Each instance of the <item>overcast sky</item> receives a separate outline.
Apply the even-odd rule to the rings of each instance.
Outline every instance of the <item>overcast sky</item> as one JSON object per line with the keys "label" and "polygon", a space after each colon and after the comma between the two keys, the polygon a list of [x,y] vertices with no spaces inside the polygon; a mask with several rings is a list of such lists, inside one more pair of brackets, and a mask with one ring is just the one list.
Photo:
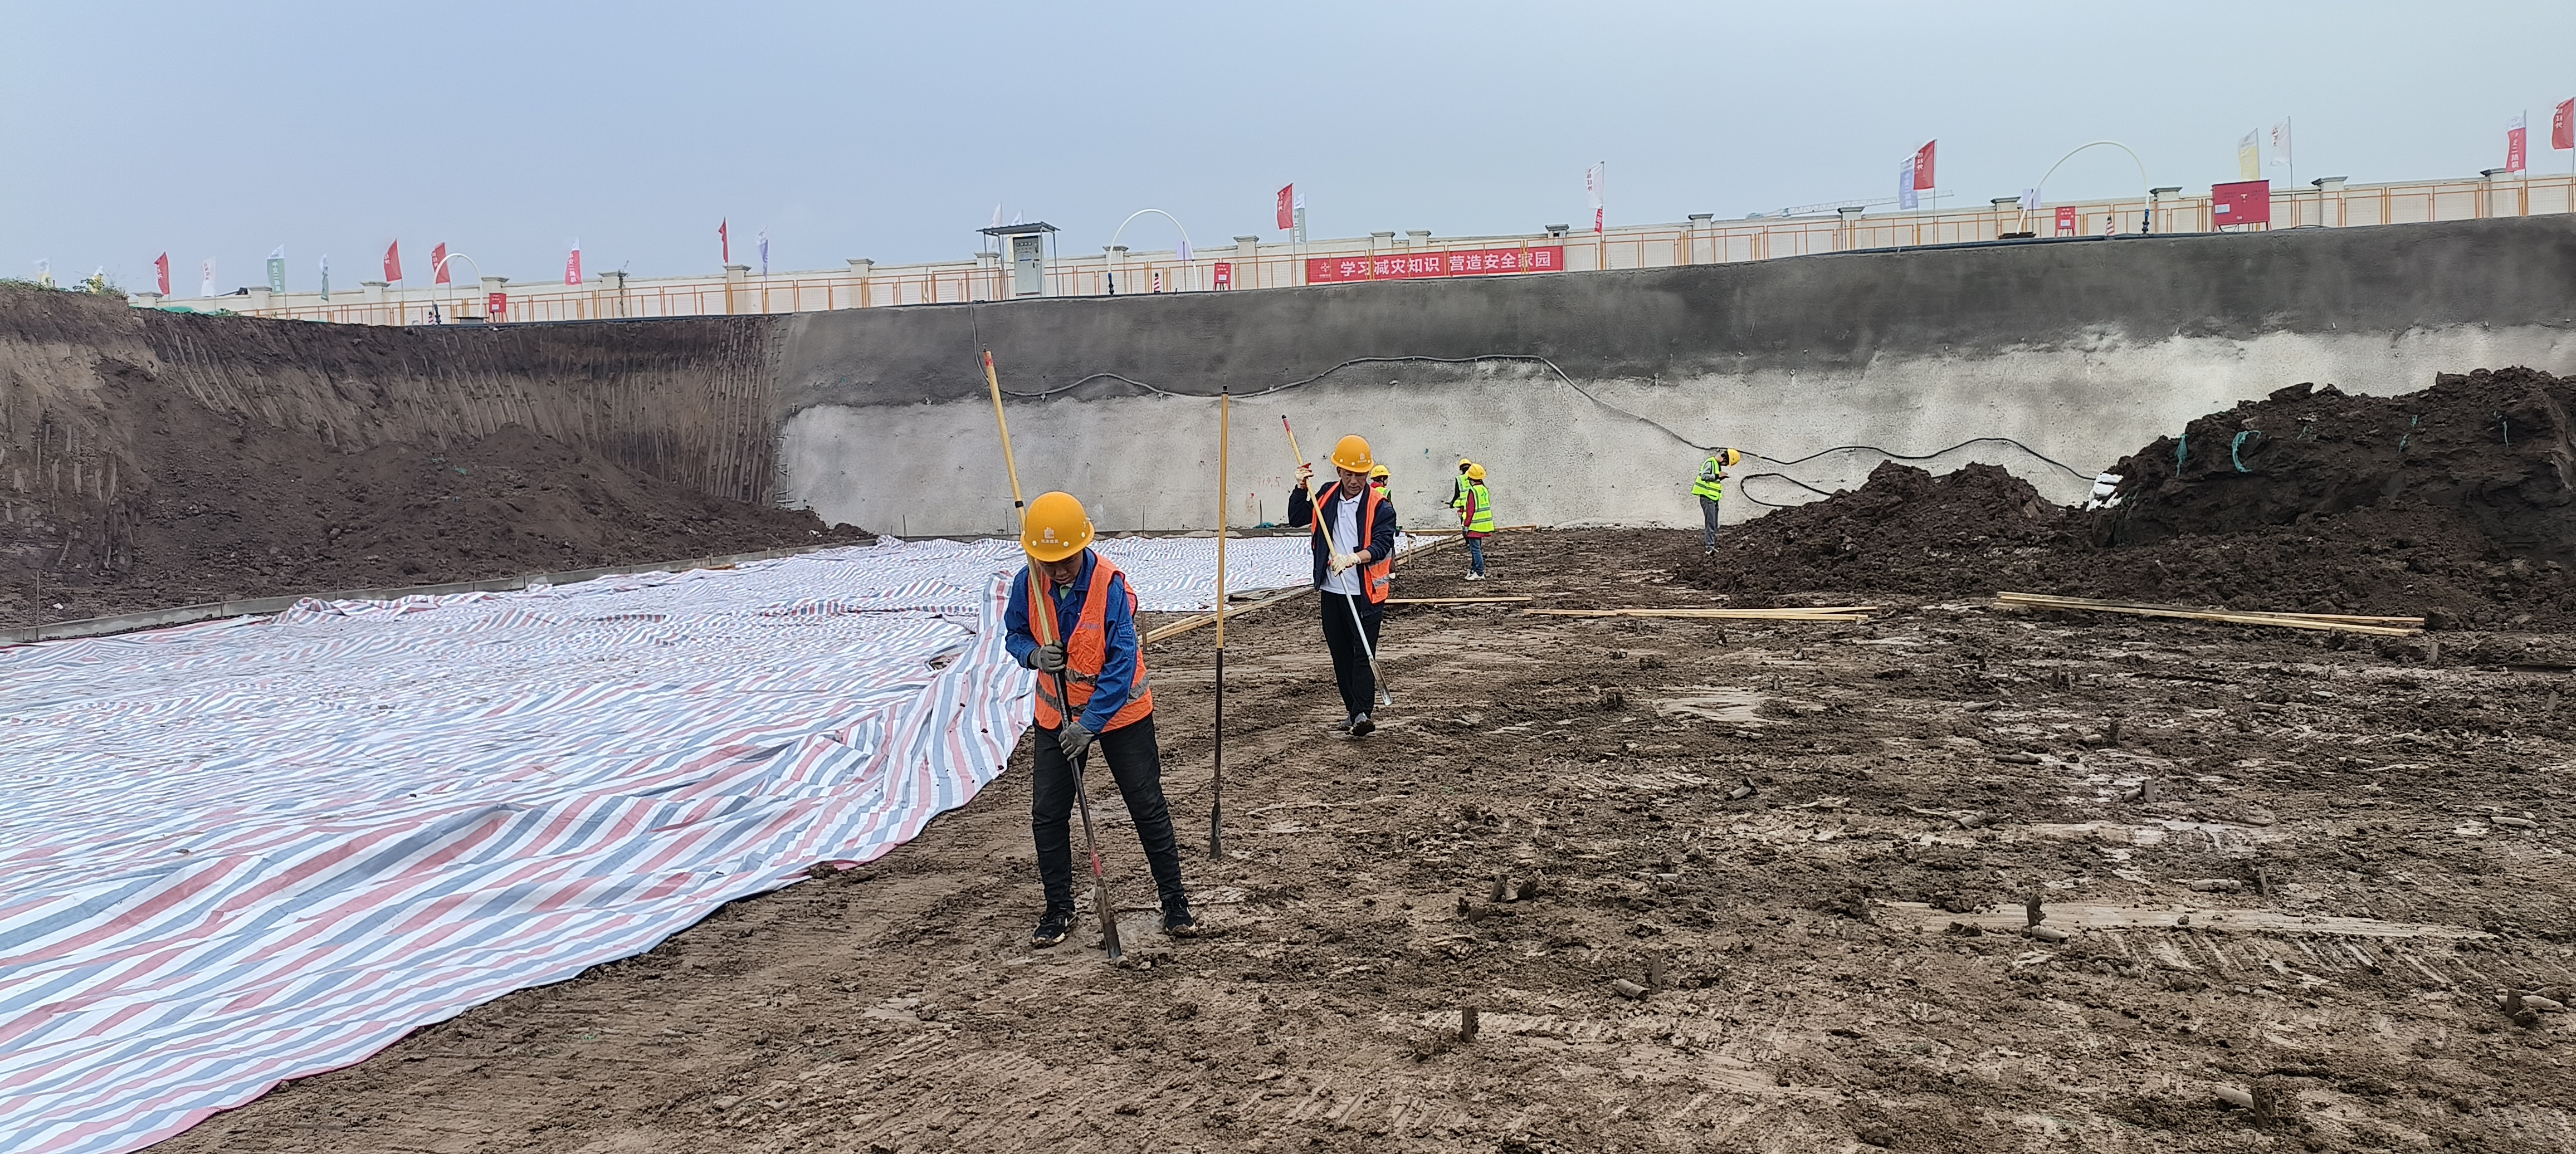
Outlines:
{"label": "overcast sky", "polygon": [[[1296,2],[1259,4],[777,3],[0,3],[0,276],[30,277],[40,257],[63,279],[101,267],[134,288],[166,249],[179,295],[194,295],[199,260],[214,257],[222,289],[257,282],[267,252],[286,246],[292,287],[307,290],[326,251],[340,285],[373,278],[386,243],[399,237],[416,283],[442,240],[496,275],[551,280],[577,237],[588,269],[652,276],[716,271],[718,220],[730,219],[738,262],[765,229],[776,271],[967,257],[993,212],[1061,225],[1061,252],[1096,252],[1137,208],[1169,209],[1204,250],[1271,227],[1273,191],[1296,181],[1318,238],[1425,227],[1442,236],[1525,231],[1586,217],[1583,169],[1607,160],[1610,222],[1655,222],[1889,197],[1902,158],[1937,137],[1940,185],[1956,205],[2019,192],[2075,145],[2107,137],[2136,149],[2152,183],[2198,189],[2234,177],[2239,136],[2294,116],[2298,180],[2342,174],[2357,182],[2470,176],[2501,164],[2507,119],[2529,112],[2535,171],[2566,172],[2571,154],[2548,149],[2550,106],[2576,92],[2576,3],[1810,4]],[[2097,148],[2066,164],[2047,185],[2048,199],[2133,194],[2138,171],[2119,153]],[[1123,239],[1137,250],[1172,247],[1170,227],[1145,217]]]}

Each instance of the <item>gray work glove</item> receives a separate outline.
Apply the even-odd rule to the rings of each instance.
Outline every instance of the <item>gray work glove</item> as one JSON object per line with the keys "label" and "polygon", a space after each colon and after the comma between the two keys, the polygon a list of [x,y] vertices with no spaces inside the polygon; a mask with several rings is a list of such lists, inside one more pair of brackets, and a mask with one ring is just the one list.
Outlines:
{"label": "gray work glove", "polygon": [[1059,730],[1057,738],[1061,750],[1068,762],[1081,760],[1095,739],[1095,735],[1077,720],[1068,720]]}
{"label": "gray work glove", "polygon": [[1042,672],[1057,672],[1063,670],[1067,663],[1063,642],[1054,642],[1038,646],[1030,655],[1031,667]]}

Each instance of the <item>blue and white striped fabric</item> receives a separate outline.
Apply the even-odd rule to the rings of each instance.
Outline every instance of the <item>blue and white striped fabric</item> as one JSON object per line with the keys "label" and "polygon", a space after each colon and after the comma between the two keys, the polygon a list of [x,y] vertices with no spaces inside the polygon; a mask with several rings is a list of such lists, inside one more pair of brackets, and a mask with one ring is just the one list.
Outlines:
{"label": "blue and white striped fabric", "polygon": [[[829,551],[720,571],[641,575],[521,592],[302,605],[282,615],[0,649],[0,1150],[54,1154],[132,1151],[291,1078],[355,1063],[413,1029],[497,996],[645,950],[732,899],[794,883],[813,862],[874,860],[977,792],[1003,765],[1030,718],[1030,677],[1005,654],[998,626],[1006,578],[1021,562],[1012,543],[931,541]],[[1149,610],[1196,610],[1213,602],[1212,539],[1104,540]],[[1229,543],[1230,585],[1273,588],[1307,582],[1306,542],[1281,537]]]}

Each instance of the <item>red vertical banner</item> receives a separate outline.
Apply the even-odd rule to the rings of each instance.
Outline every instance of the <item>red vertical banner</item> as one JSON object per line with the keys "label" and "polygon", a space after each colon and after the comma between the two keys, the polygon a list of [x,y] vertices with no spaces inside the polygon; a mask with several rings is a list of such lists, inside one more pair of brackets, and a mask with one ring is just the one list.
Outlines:
{"label": "red vertical banner", "polygon": [[2518,113],[2509,123],[2507,133],[2505,171],[2513,173],[2524,172],[2527,167],[2527,115]]}
{"label": "red vertical banner", "polygon": [[565,268],[564,281],[565,285],[578,285],[582,282],[581,251],[576,240],[570,250]]}
{"label": "red vertical banner", "polygon": [[432,254],[434,279],[434,284],[443,285],[451,283],[451,276],[448,264],[449,259],[446,245],[442,242],[435,246]]}
{"label": "red vertical banner", "polygon": [[2557,104],[2553,111],[2551,146],[2554,150],[2576,149],[2576,97]]}
{"label": "red vertical banner", "polygon": [[721,258],[723,263],[728,265],[732,263],[730,259],[728,221],[720,219],[719,232]]}
{"label": "red vertical banner", "polygon": [[1291,230],[1294,226],[1294,206],[1293,184],[1281,187],[1276,196],[1276,228],[1283,231]]}
{"label": "red vertical banner", "polygon": [[2054,235],[2061,236],[2075,235],[2079,226],[2077,208],[2071,206],[2060,206],[2056,211]]}
{"label": "red vertical banner", "polygon": [[507,294],[502,292],[487,293],[486,310],[486,318],[488,323],[500,323],[505,319],[507,306]]}
{"label": "red vertical banner", "polygon": [[158,294],[167,297],[171,293],[169,266],[169,259],[165,251],[154,261],[157,272]]}
{"label": "red vertical banner", "polygon": [[383,259],[383,276],[387,283],[400,282],[403,278],[399,253],[399,241],[390,242]]}
{"label": "red vertical banner", "polygon": [[1934,169],[1937,140],[1925,143],[1915,155],[1913,170],[1913,188],[1917,190],[1929,190],[1935,187]]}

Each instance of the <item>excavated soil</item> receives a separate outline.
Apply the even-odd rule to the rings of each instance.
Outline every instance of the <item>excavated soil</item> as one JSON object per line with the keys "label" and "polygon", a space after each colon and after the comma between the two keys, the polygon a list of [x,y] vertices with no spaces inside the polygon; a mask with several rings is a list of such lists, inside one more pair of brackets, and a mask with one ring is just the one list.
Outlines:
{"label": "excavated soil", "polygon": [[867,537],[865,533],[759,503],[769,475],[768,396],[759,369],[769,348],[757,317],[628,324],[399,328],[163,314],[81,294],[0,286],[0,625],[20,625],[243,597],[424,584],[655,562]]}
{"label": "excavated soil", "polygon": [[2576,456],[2568,442],[2566,408],[2576,388],[2542,372],[2509,369],[2442,376],[2432,388],[2398,397],[2359,397],[2302,384],[2191,422],[2180,438],[2161,438],[2111,469],[2122,477],[2113,508],[2088,513],[2048,504],[2027,484],[1992,466],[1974,465],[1939,478],[1894,462],[1881,465],[1861,488],[1765,516],[1730,532],[1713,558],[1667,544],[1675,573],[1700,588],[1754,600],[1824,588],[1957,595],[2013,590],[2262,609],[2427,616],[2435,627],[2563,625],[2576,618],[2576,590],[2565,567],[2576,550]]}
{"label": "excavated soil", "polygon": [[[1397,607],[1384,635],[1394,705],[1364,742],[1328,736],[1336,705],[1310,599],[1236,619],[1227,639],[1226,860],[1208,860],[1212,648],[1204,629],[1153,651],[1167,778],[1209,938],[1173,942],[1153,932],[1144,867],[1113,801],[1103,843],[1133,965],[1075,945],[1035,952],[1025,752],[985,794],[877,864],[734,905],[647,954],[471,1010],[351,1068],[302,1080],[164,1144],[165,1151],[1837,1151],[2565,1150],[2576,1147],[2575,1014],[2505,1011],[2506,992],[2566,1000],[2576,969],[2569,677],[2576,641],[2555,633],[2462,631],[2359,647],[2316,634],[2192,622],[2063,619],[1995,611],[1986,600],[1872,596],[1891,608],[1868,625],[1532,617],[1510,606]],[[1496,537],[1489,582],[1459,582],[1452,552],[1407,565],[1401,596],[1533,596],[1535,605],[1709,605],[1660,559],[1697,534],[1605,531]],[[2023,931],[2035,895],[2047,934]]]}
{"label": "excavated soil", "polygon": [[66,574],[29,566],[0,569],[0,624],[30,624],[194,603],[303,592],[407,586],[690,558],[870,538],[858,528],[824,525],[814,514],[704,496],[677,484],[639,475],[517,426],[451,448],[384,447],[346,455],[305,437],[222,419],[180,398],[154,407],[168,421],[150,456],[158,483],[134,512],[130,570]]}

